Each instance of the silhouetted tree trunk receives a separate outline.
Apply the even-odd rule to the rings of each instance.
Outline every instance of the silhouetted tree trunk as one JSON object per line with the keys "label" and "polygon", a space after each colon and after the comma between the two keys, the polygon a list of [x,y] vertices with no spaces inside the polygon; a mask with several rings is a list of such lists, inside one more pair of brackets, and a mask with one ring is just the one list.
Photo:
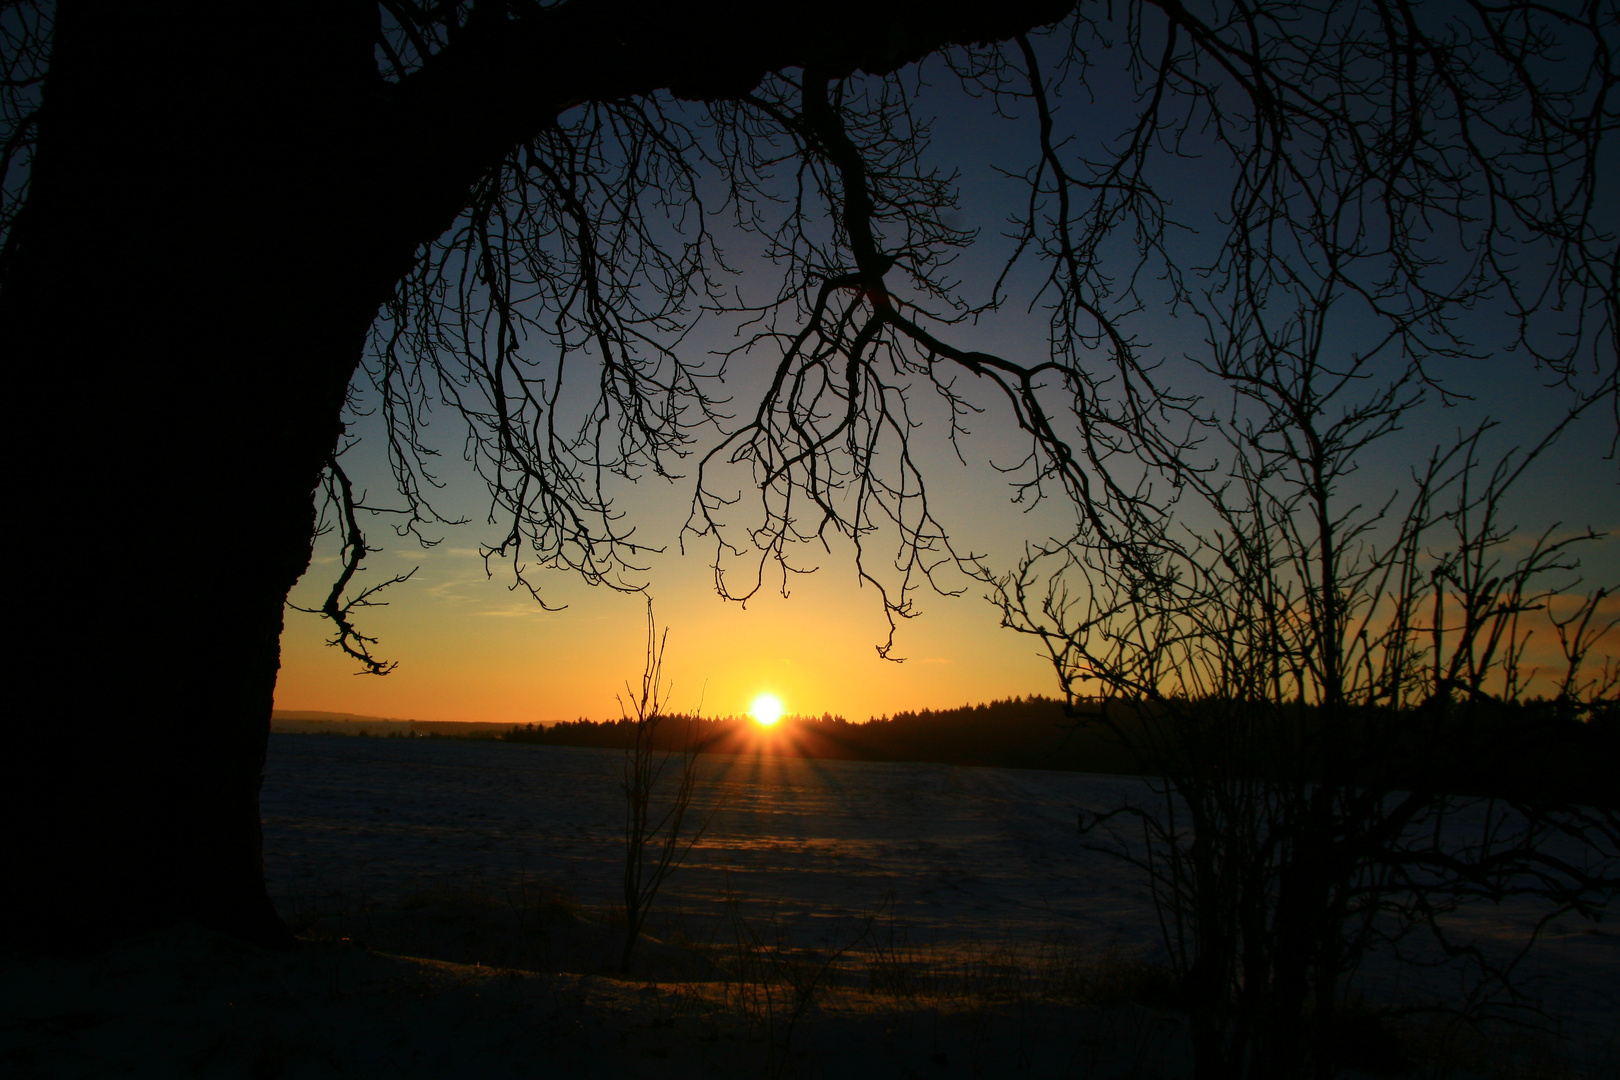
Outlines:
{"label": "silhouetted tree trunk", "polygon": [[94,937],[180,915],[262,942],[288,939],[264,891],[257,801],[279,655],[284,597],[309,563],[315,486],[341,432],[341,407],[376,312],[426,244],[450,227],[480,176],[571,104],[671,88],[693,98],[745,94],[765,72],[819,58],[833,69],[891,70],[952,40],[1004,37],[1063,15],[1067,3],[1017,1],[962,15],[907,2],[825,4],[814,27],[760,22],[752,4],[716,3],[691,12],[653,3],[570,4],[510,21],[507,5],[485,4],[454,40],[405,81],[383,81],[374,54],[379,9],[362,0],[267,4],[64,2],[60,3],[27,204],[17,222],[0,279],[0,332],[11,382],[23,583],[13,597],[13,625],[27,637],[12,661],[20,683],[12,726],[25,743],[10,756],[12,923],[50,945],[65,932]]}
{"label": "silhouetted tree trunk", "polygon": [[31,636],[24,652],[24,706],[18,717],[35,749],[17,760],[34,792],[25,826],[33,851],[19,880],[29,924],[54,937],[64,924],[85,935],[182,915],[262,941],[286,938],[263,890],[257,798],[277,669],[284,596],[309,563],[313,488],[340,431],[339,412],[373,313],[410,257],[410,237],[387,248],[363,245],[354,221],[358,178],[345,157],[369,46],[364,22],[353,31],[227,9],[162,17],[143,5],[62,6],[32,189],[4,286],[3,331],[30,462],[17,500],[38,524],[37,570],[23,590]]}

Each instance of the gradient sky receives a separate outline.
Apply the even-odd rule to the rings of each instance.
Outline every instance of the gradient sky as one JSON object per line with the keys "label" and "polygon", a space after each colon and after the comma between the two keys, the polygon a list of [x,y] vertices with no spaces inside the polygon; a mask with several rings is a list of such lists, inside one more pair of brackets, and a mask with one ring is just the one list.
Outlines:
{"label": "gradient sky", "polygon": [[[639,537],[670,550],[649,560],[648,579],[658,621],[669,629],[665,666],[675,708],[713,715],[743,713],[758,692],[777,693],[791,713],[835,713],[855,720],[912,708],[941,707],[1054,690],[1055,682],[1034,641],[999,629],[999,614],[982,598],[984,590],[962,576],[948,580],[967,591],[957,598],[918,593],[921,616],[902,623],[894,652],[903,664],[877,657],[888,629],[877,592],[858,583],[848,546],[822,554],[816,572],[791,578],[788,599],[770,585],[744,607],[716,596],[709,547],[677,548],[690,490],[647,479],[622,504],[643,527]],[[535,722],[616,716],[615,694],[640,675],[645,643],[645,601],[555,572],[539,577],[547,602],[565,610],[545,612],[522,590],[512,592],[510,566],[495,565],[492,581],[478,552],[478,540],[491,538],[495,528],[470,525],[444,530],[445,542],[428,551],[375,530],[386,550],[370,560],[374,578],[419,566],[414,578],[380,596],[390,605],[361,612],[362,632],[380,637],[379,655],[401,662],[387,677],[356,676],[354,663],[326,645],[326,623],[312,615],[288,611],[277,708],[328,710],[420,719]],[[935,455],[943,480],[940,500],[955,537],[976,551],[1004,548],[1025,533],[1058,531],[1064,512],[1060,506],[1026,517],[1000,494],[1005,482],[986,467],[969,468]],[[336,551],[320,547],[310,572],[294,592],[293,603],[317,607],[336,564]],[[455,508],[478,519],[477,477],[463,477],[453,485]]]}
{"label": "gradient sky", "polygon": [[[441,530],[444,542],[427,552],[370,522],[368,539],[386,549],[369,560],[372,581],[419,565],[415,578],[379,597],[389,605],[360,612],[360,629],[381,639],[376,652],[400,665],[386,677],[357,676],[355,663],[326,645],[327,623],[296,611],[288,611],[276,707],[434,720],[539,722],[617,716],[616,694],[640,675],[644,646],[644,598],[593,587],[558,572],[541,578],[544,595],[565,610],[545,612],[524,592],[510,590],[510,569],[497,566],[490,581],[476,548],[500,532],[486,524],[481,482],[465,466],[457,470],[457,420],[440,412],[449,487],[440,509],[474,523]],[[921,617],[902,623],[895,650],[902,664],[877,657],[887,629],[875,590],[859,587],[848,549],[800,556],[818,572],[791,580],[788,600],[767,588],[745,607],[717,598],[707,545],[678,552],[691,486],[646,479],[621,504],[640,528],[638,539],[670,549],[648,562],[658,621],[669,628],[665,672],[673,684],[672,707],[712,715],[741,714],[758,692],[777,693],[791,713],[869,716],[1056,691],[1056,682],[1035,641],[1003,630],[981,587],[960,578],[961,598],[917,593]],[[1006,483],[986,462],[1012,460],[1016,444],[999,423],[981,417],[964,466],[950,454],[934,422],[922,434],[938,513],[962,548],[989,553],[992,565],[1006,569],[1027,539],[1067,533],[1072,510],[1052,504],[1027,514],[1009,504]],[[1555,415],[1562,398],[1544,391],[1521,357],[1505,356],[1453,373],[1477,400],[1452,409],[1429,408],[1364,456],[1360,496],[1379,503],[1435,441],[1488,415],[1503,420],[1496,447],[1525,440]],[[997,235],[1019,187],[997,177],[989,163],[1017,162],[1028,152],[1032,123],[989,120],[983,106],[940,101],[936,146],[973,149],[951,162],[962,170],[964,205],[954,224],[981,228],[982,244],[954,269],[972,294],[985,288],[1008,244]],[[1599,415],[1581,426],[1526,478],[1513,503],[1513,521],[1536,533],[1553,523],[1611,531],[1620,526],[1615,462],[1604,459],[1614,422]],[[1045,353],[1045,314],[1018,308],[956,338],[1026,358]],[[1167,356],[1200,349],[1202,329],[1151,310],[1135,325]],[[329,539],[291,598],[294,604],[319,606],[337,561]],[[1620,582],[1620,543],[1611,538],[1587,550],[1588,583]],[[344,459],[352,475],[382,502],[388,479],[374,451],[361,450]],[[710,325],[688,340],[689,353],[730,344],[725,325]],[[1167,368],[1176,388],[1208,389],[1205,379],[1184,366]],[[742,401],[762,365],[738,365],[731,387]],[[1207,193],[1189,169],[1180,206],[1196,206]],[[1085,124],[1108,127],[1107,110],[1091,102]]]}

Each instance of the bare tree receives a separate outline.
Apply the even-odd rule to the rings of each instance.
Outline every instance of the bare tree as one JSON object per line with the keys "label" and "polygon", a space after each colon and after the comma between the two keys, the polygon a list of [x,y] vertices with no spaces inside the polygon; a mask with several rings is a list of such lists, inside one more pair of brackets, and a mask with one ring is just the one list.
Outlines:
{"label": "bare tree", "polygon": [[[316,3],[273,11],[64,2],[7,7],[19,60],[8,71],[0,333],[33,401],[22,437],[57,463],[30,471],[18,495],[78,552],[119,522],[120,587],[98,569],[30,586],[18,603],[37,619],[23,713],[44,714],[69,673],[98,672],[80,711],[105,734],[91,763],[40,769],[22,925],[107,922],[102,877],[133,883],[120,904],[134,923],[176,910],[267,939],[279,933],[259,878],[256,806],[285,595],[309,563],[313,494],[328,479],[349,559],[325,612],[367,668],[386,669],[350,618],[369,587],[354,568],[367,543],[334,454],[371,407],[382,414],[407,535],[435,521],[432,410],[452,414],[491,493],[489,554],[533,586],[535,565],[633,588],[647,548],[611,498],[617,481],[674,474],[695,454],[691,530],[714,547],[721,592],[743,598],[796,565],[796,545],[847,538],[893,620],[913,614],[914,589],[990,565],[955,546],[932,501],[915,436],[919,395],[934,394],[958,452],[980,422],[1016,428],[1028,453],[1001,464],[1018,498],[1061,498],[1105,551],[1147,575],[1171,523],[1162,486],[1193,483],[1211,412],[1143,337],[1166,312],[1223,313],[1212,338],[1288,351],[1329,324],[1287,317],[1326,298],[1375,327],[1366,362],[1396,356],[1433,395],[1456,394],[1442,363],[1495,351],[1460,334],[1456,316],[1486,303],[1510,314],[1507,337],[1575,398],[1614,400],[1615,246],[1598,201],[1613,118],[1613,16],[1604,5],[1271,2],[941,5],[909,0],[824,3],[812,23],[729,0],[679,9],[647,2]],[[951,259],[985,238],[955,224],[956,180],[925,119],[941,87],[1027,135],[1004,275],[977,293],[952,278]],[[768,374],[759,401],[729,402],[718,365],[692,356],[682,337],[705,311],[747,324],[730,363]],[[981,349],[974,321],[1038,308],[1049,323],[1047,346],[1010,356]],[[725,238],[758,244],[775,281],[762,298],[738,293]],[[1122,106],[1105,134],[1088,126],[1087,93]],[[1191,168],[1198,177],[1186,222],[1171,214]],[[46,743],[21,758],[55,761]]]}
{"label": "bare tree", "polygon": [[[700,783],[698,752],[690,730],[695,716],[682,718],[688,729],[678,751],[660,743],[658,732],[669,718],[665,714],[669,687],[661,687],[663,654],[668,631],[659,632],[648,601],[646,657],[639,690],[627,684],[629,707],[619,698],[628,729],[620,782],[625,801],[625,861],[622,883],[626,934],[620,960],[620,972],[631,972],[634,949],[661,885],[670,877],[701,838],[719,803],[711,803],[707,815],[695,825],[687,819]],[[672,793],[663,777],[677,754],[681,765]]]}
{"label": "bare tree", "polygon": [[[571,306],[538,317],[556,355],[578,360],[588,338],[610,415],[627,415],[626,452],[638,451],[637,423],[663,424],[658,389],[617,347],[642,340],[620,277],[646,265],[632,292],[657,289],[657,255],[637,263],[597,244],[613,236],[587,150],[629,118],[617,169],[648,192],[644,166],[693,159],[678,119],[659,121],[675,100],[724,102],[748,93],[770,72],[816,63],[882,75],[958,41],[993,40],[1061,17],[1067,4],[1022,0],[979,11],[897,0],[889,7],[833,1],[806,25],[730,0],[688,7],[632,0],[556,4],[516,0],[453,4],[358,0],[222,7],[193,0],[154,7],[83,0],[0,7],[5,47],[0,258],[0,336],[23,410],[15,438],[38,462],[19,471],[14,498],[42,523],[41,547],[75,568],[29,577],[14,602],[32,614],[16,716],[25,717],[4,785],[19,801],[7,819],[18,887],[4,891],[9,924],[44,946],[185,916],[267,943],[289,940],[264,891],[257,808],[286,594],[309,565],[316,493],[344,436],[346,404],[380,313],[420,298],[442,316],[421,327],[379,323],[381,339],[444,344],[442,387],[432,363],[401,374],[407,402],[390,397],[390,416],[419,419],[427,388],[463,409],[498,498],[520,527],[589,575],[625,548],[589,478],[618,460],[557,431],[546,393],[526,391],[517,330],[549,296]],[[532,228],[530,248],[554,253],[535,290],[483,290],[525,268],[501,224]],[[661,246],[700,221],[671,189]],[[70,754],[46,719],[68,709],[81,737]],[[408,421],[394,435],[401,462],[416,452]],[[491,321],[458,349],[449,328],[477,325]],[[428,480],[401,465],[407,496]],[[371,650],[339,624],[339,641]],[[537,204],[517,181],[548,194]]]}

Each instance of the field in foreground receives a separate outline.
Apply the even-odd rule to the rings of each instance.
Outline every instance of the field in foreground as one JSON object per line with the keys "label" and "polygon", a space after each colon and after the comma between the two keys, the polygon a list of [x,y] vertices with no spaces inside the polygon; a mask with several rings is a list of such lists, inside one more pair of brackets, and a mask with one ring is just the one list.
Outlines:
{"label": "field in foreground", "polygon": [[[0,972],[0,1068],[18,1078],[163,1077],[275,1078],[362,1077],[776,1078],[1181,1077],[1189,1074],[1184,1022],[1152,968],[1114,956],[1070,955],[1057,964],[933,972],[919,966],[868,964],[866,987],[828,981],[827,956],[770,945],[717,950],[651,940],[654,973],[631,977],[491,967],[377,951],[352,941],[309,938],[292,953],[259,951],[195,928],[177,926],[73,961],[9,962]],[[1389,1024],[1363,1016],[1346,1032],[1352,1077],[1429,1076],[1558,1078],[1571,1075],[1547,1040],[1521,1034],[1493,1038],[1442,1024]],[[608,943],[610,928],[564,919],[545,928],[554,940],[573,936],[576,956]]]}
{"label": "field in foreground", "polygon": [[[277,736],[264,798],[269,876],[278,903],[309,943],[294,954],[261,954],[186,928],[65,964],[6,964],[0,982],[0,1071],[21,1076],[865,1076],[1172,1077],[1186,1075],[1183,1017],[1156,955],[1153,913],[1138,884],[1118,863],[1083,848],[1074,832],[1074,811],[1148,793],[1138,780],[1002,770],[838,762],[733,762],[709,779],[716,812],[705,842],[670,883],[632,978],[613,976],[619,809],[612,752],[403,740],[341,740]],[[1439,1020],[1390,1022],[1362,1014],[1346,1032],[1363,1075],[1594,1077],[1615,1075],[1620,950],[1605,926],[1556,925],[1525,979],[1547,1010],[1527,1029],[1475,1033]],[[1444,998],[1445,985],[1374,968],[1364,986],[1369,1003]],[[1506,907],[1471,912],[1466,928],[1484,946],[1515,941],[1531,911]]]}
{"label": "field in foreground", "polygon": [[1121,1003],[1099,1008],[1038,999],[825,988],[812,996],[789,979],[722,976],[680,981],[523,971],[386,954],[345,942],[311,942],[293,953],[260,952],[196,929],[175,928],[81,960],[7,966],[0,988],[7,1019],[0,1031],[0,1062],[8,1076],[29,1077],[502,1077],[890,1077],[1169,1076],[1185,1072],[1175,1015]]}
{"label": "field in foreground", "polygon": [[[615,930],[552,907],[528,928],[542,949],[597,973],[522,969],[421,958],[311,934],[292,952],[260,951],[198,929],[179,926],[72,960],[8,962],[0,971],[0,1071],[19,1078],[198,1077],[238,1078],[395,1077],[741,1078],[1172,1078],[1190,1073],[1184,1020],[1160,971],[1126,956],[1069,950],[981,956],[981,965],[931,965],[917,955],[874,954],[839,969],[834,957],[761,938],[718,945],[649,940],[641,973],[630,979],[600,973],[600,958],[613,951]],[[1607,1064],[1572,1071],[1551,1040],[1524,1032],[1481,1033],[1441,1022],[1395,1024],[1360,1015],[1345,1030],[1349,1080],[1402,1076],[1556,1079],[1606,1075]],[[464,897],[460,909],[442,900],[418,908],[427,921],[472,926],[481,916]],[[485,904],[483,934],[499,931]]]}

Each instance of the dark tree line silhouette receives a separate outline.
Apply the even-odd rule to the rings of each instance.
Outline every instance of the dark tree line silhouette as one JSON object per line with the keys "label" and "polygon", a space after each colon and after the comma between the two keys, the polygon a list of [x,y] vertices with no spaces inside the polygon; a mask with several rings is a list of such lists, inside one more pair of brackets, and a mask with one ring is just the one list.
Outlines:
{"label": "dark tree line silhouette", "polygon": [[[774,755],[838,760],[912,762],[1125,773],[1135,772],[1135,764],[1111,738],[1069,733],[1072,723],[1062,702],[1034,695],[956,709],[908,711],[855,723],[828,713],[818,717],[787,716],[768,729],[748,717],[670,717],[676,723],[660,746],[671,750],[691,744],[703,753],[729,755]],[[623,721],[594,721],[583,719],[547,725],[515,725],[504,733],[490,735],[513,743],[621,749],[631,728]]]}
{"label": "dark tree line silhouette", "polygon": [[[1055,699],[1032,695],[953,709],[907,711],[855,723],[829,713],[818,717],[789,716],[767,731],[747,716],[705,717],[670,714],[669,725],[651,744],[663,752],[695,746],[702,753],[1042,769],[1126,775],[1163,775],[1168,764],[1137,755],[1146,723],[1141,717],[1115,720],[1129,735],[1124,739],[1097,720],[1101,703],[1082,703],[1077,709]],[[1612,706],[1585,723],[1560,716],[1556,700],[1538,699],[1498,708],[1488,718],[1449,719],[1436,731],[1420,717],[1366,714],[1354,719],[1344,745],[1362,770],[1358,783],[1389,789],[1428,789],[1462,795],[1490,795],[1563,800],[1595,806],[1613,806],[1617,800],[1610,773],[1620,754],[1620,722]],[[549,724],[518,724],[461,736],[467,739],[547,746],[622,750],[633,735],[634,721],[580,719]],[[1235,766],[1251,776],[1277,775],[1298,765],[1289,741],[1290,729],[1258,737]],[[1298,725],[1309,729],[1325,720],[1319,713]],[[1319,760],[1312,765],[1314,780],[1323,777]]]}

